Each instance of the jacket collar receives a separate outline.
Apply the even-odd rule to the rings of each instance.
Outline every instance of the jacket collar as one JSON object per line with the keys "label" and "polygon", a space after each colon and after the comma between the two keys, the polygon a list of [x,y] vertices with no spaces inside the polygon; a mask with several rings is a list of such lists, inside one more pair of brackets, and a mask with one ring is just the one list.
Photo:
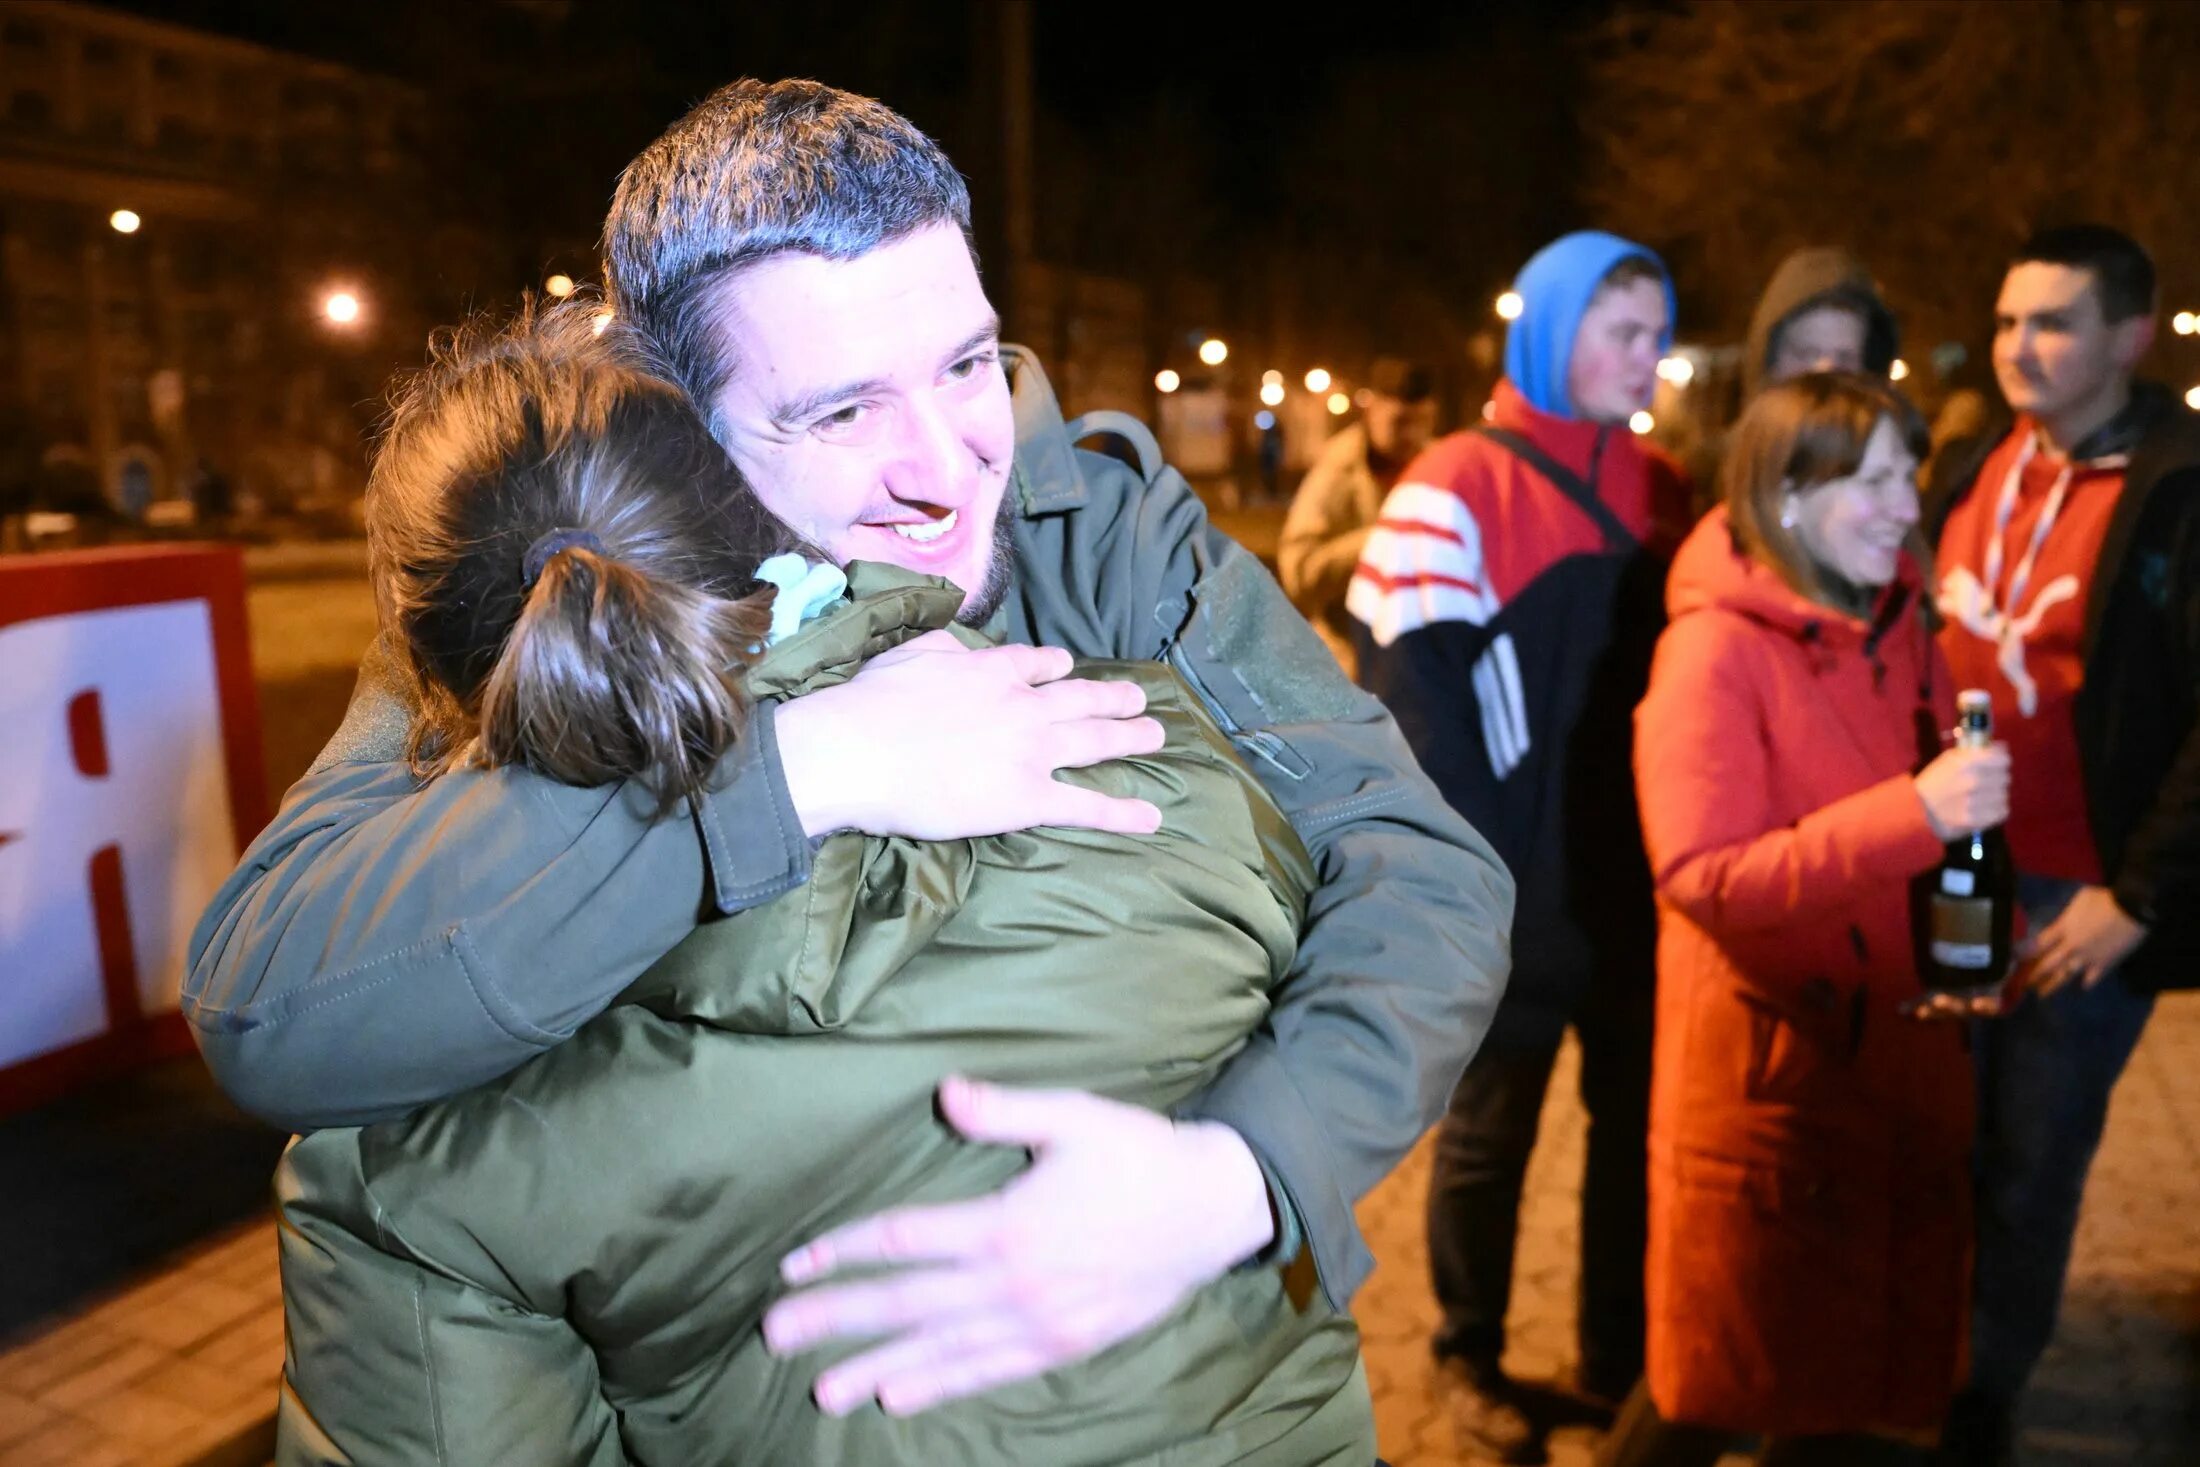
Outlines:
{"label": "jacket collar", "polygon": [[1016,433],[1011,481],[1026,515],[1054,514],[1081,509],[1090,496],[1055,394],[1034,354],[1025,348],[1004,343],[1001,349],[1004,368],[1009,380]]}

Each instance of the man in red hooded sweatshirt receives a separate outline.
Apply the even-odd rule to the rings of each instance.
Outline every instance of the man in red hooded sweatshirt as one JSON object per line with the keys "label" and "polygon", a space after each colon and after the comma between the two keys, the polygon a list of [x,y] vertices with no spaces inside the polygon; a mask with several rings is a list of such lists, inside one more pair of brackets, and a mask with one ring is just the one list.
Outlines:
{"label": "man in red hooded sweatshirt", "polygon": [[1673,296],[1663,264],[1646,248],[1603,232],[1579,232],[1553,242],[1528,262],[1514,282],[1524,307],[1507,332],[1506,368],[1483,426],[1442,439],[1411,463],[1385,502],[1346,600],[1360,627],[1362,682],[1386,702],[1439,791],[1495,845],[1518,881],[1511,985],[1440,1126],[1429,1201],[1429,1248],[1443,1322],[1434,1343],[1462,1439],[1499,1461],[1537,1461],[1540,1445],[1500,1367],[1521,1189],[1553,1063],[1569,1024],[1582,1043],[1581,1091],[1591,1120],[1583,1197],[1579,1388],[1613,1403],[1629,1392],[1642,1364],[1646,1137],[1656,921],[1631,775],[1632,708],[1642,695],[1663,613],[1663,570],[1689,518],[1686,476],[1629,425],[1649,405],[1671,332]]}
{"label": "man in red hooded sweatshirt", "polygon": [[2156,992],[2200,979],[2200,646],[2200,421],[2161,387],[2132,377],[2154,334],[2155,270],[2145,251],[2120,231],[2090,224],[2040,232],[2016,254],[1997,303],[1993,366],[2017,421],[2007,433],[1941,456],[1927,517],[1937,523],[1942,643],[1959,685],[1991,691],[1997,734],[2012,751],[2012,791],[2007,833],[2032,938],[2020,974],[2027,993],[2008,1014],[1980,1028],[1979,1194],[1971,1384],[1951,1420],[1946,1455],[1967,1465],[2008,1462],[2017,1399],[2052,1334],[2087,1173],[2115,1083],[2138,1040]]}

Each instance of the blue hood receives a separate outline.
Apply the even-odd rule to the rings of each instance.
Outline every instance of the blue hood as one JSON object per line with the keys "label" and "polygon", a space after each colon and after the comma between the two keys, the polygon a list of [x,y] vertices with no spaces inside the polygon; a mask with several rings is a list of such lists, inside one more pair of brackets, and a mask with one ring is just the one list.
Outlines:
{"label": "blue hood", "polygon": [[[1533,256],[1520,271],[1512,288],[1523,297],[1523,312],[1508,326],[1504,374],[1533,407],[1546,414],[1569,419],[1575,417],[1567,386],[1570,358],[1579,324],[1605,274],[1630,255],[1646,258],[1667,274],[1662,258],[1648,248],[1611,234],[1598,231],[1580,231],[1560,237]],[[1670,278],[1667,273],[1668,330],[1660,342],[1661,355],[1670,350],[1675,304]]]}

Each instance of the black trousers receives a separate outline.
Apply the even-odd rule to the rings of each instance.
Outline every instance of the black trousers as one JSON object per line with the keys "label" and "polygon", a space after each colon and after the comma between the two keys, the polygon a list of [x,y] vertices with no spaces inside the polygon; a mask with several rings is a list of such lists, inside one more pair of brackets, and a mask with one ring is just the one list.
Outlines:
{"label": "black trousers", "polygon": [[[1580,1093],[1589,1121],[1580,1231],[1579,1371],[1583,1383],[1608,1394],[1623,1395],[1641,1374],[1645,1327],[1643,1284],[1646,1249],[1646,1150],[1654,981],[1646,969],[1623,982],[1600,983],[1572,1023],[1581,1047]],[[1466,1070],[1439,1128],[1428,1201],[1428,1240],[1435,1292],[1443,1317],[1433,1345],[1438,1355],[1493,1362],[1503,1353],[1523,1181],[1558,1048],[1550,1045],[1485,1044]]]}

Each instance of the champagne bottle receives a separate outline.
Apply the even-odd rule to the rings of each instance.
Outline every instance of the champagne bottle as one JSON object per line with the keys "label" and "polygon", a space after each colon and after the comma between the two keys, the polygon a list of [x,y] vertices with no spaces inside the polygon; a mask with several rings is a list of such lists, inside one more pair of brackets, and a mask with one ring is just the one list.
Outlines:
{"label": "champagne bottle", "polygon": [[[1919,878],[1912,891],[1920,977],[1927,989],[1988,992],[1998,989],[2010,967],[2015,904],[2015,872],[2004,831],[1997,828],[1963,833],[1947,844],[1942,860]],[[1959,693],[1956,741],[1961,748],[1990,746],[1993,734],[1990,694],[1971,688]]]}

